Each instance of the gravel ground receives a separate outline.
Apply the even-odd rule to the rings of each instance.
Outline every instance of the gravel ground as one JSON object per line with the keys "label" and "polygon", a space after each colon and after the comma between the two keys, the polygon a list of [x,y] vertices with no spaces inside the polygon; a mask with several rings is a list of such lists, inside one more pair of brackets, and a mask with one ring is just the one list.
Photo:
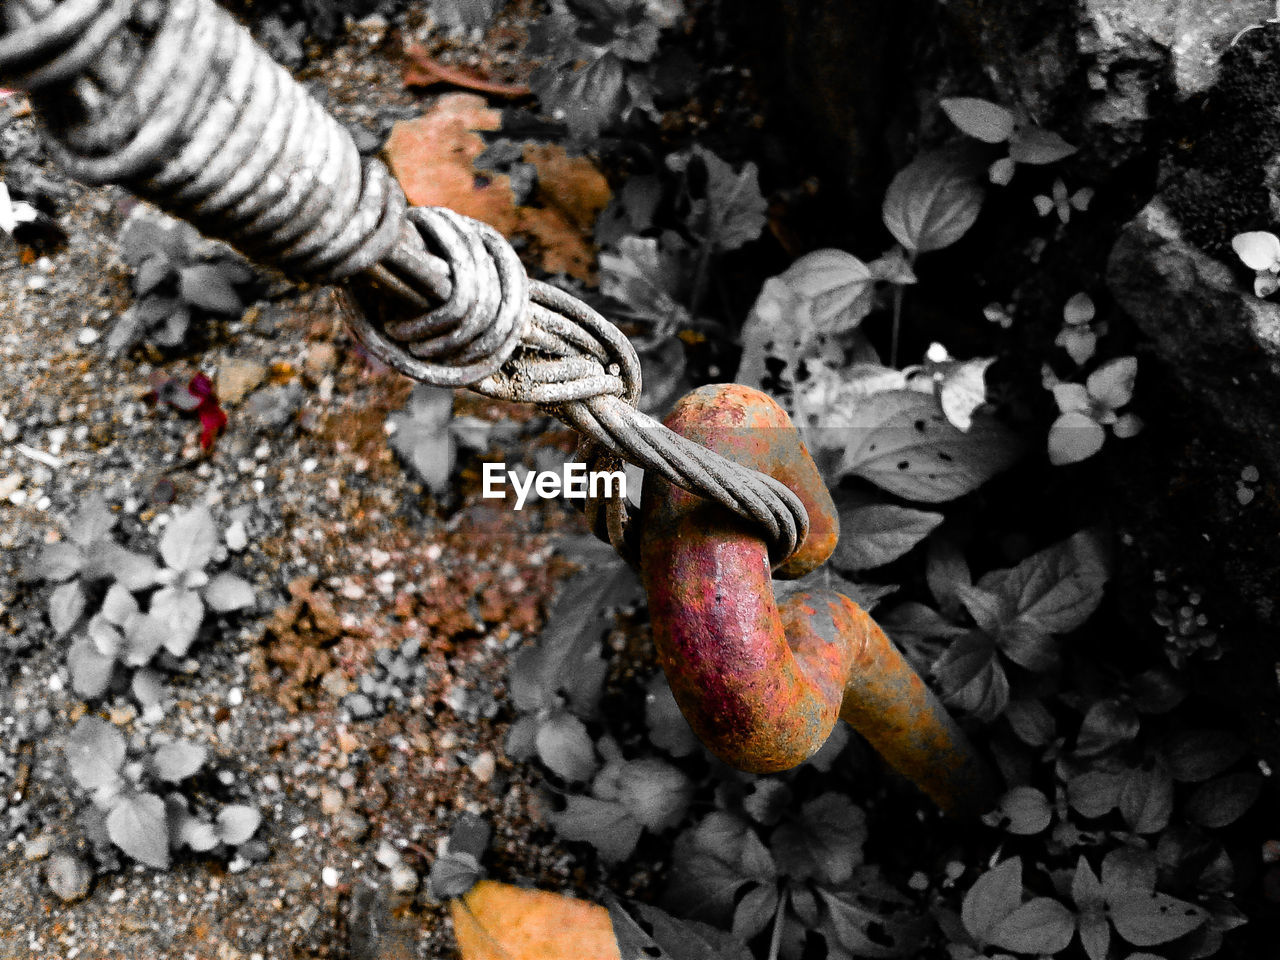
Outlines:
{"label": "gravel ground", "polygon": [[[115,239],[133,201],[117,190],[83,190],[37,162],[60,195],[57,220],[70,240],[49,255],[24,254],[0,234],[0,628],[0,958],[264,958],[348,956],[351,927],[384,910],[391,914],[380,957],[443,957],[453,951],[445,913],[409,888],[460,811],[486,813],[495,825],[493,875],[598,895],[601,880],[580,867],[538,822],[541,799],[532,774],[505,761],[500,744],[511,715],[505,699],[506,655],[536,634],[558,579],[571,569],[562,549],[584,534],[582,520],[558,504],[532,503],[521,513],[479,498],[478,467],[465,459],[453,503],[442,509],[406,471],[388,445],[386,418],[404,405],[411,385],[362,356],[343,330],[342,306],[333,292],[268,282],[265,297],[238,320],[210,325],[197,349],[171,355],[145,350],[108,361],[100,342],[132,297]],[[95,860],[76,818],[84,800],[67,775],[61,740],[87,707],[68,689],[65,640],[56,640],[45,613],[49,587],[20,580],[18,571],[46,543],[61,538],[68,518],[92,490],[103,494],[117,515],[117,536],[132,549],[150,552],[173,511],[206,502],[220,525],[244,529],[216,559],[253,583],[259,600],[248,614],[209,620],[189,659],[170,680],[162,719],[139,715],[128,696],[106,701],[99,709],[128,735],[169,734],[209,745],[213,767],[197,789],[262,811],[264,825],[235,858],[188,854],[167,871]],[[394,119],[419,112],[425,98],[400,90],[383,23],[373,20],[350,30],[335,51],[309,59],[297,71],[342,118],[379,138]],[[196,422],[146,398],[157,378],[187,379],[200,371],[219,385],[230,422],[210,455],[200,451]],[[459,413],[517,422],[502,457],[513,463],[546,445],[569,450],[571,438],[534,414],[459,397]],[[491,31],[489,47],[451,45],[446,59],[519,80],[518,21]],[[22,98],[0,102],[5,150],[24,150],[33,134]],[[67,903],[50,890],[50,873],[75,887],[77,862],[94,869],[85,897]],[[402,674],[390,694],[361,677],[384,676],[389,665]]]}

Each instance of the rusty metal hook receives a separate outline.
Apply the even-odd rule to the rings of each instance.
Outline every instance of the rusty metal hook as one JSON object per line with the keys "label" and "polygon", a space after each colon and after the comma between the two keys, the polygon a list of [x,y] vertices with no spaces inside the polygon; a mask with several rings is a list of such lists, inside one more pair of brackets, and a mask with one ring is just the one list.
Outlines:
{"label": "rusty metal hook", "polygon": [[[789,769],[804,761],[825,743],[838,717],[857,729],[885,759],[948,812],[983,812],[993,804],[994,776],[959,726],[873,620],[850,599],[827,589],[796,593],[779,605],[774,594],[767,545],[748,523],[721,507],[648,474],[641,509],[641,565],[659,659],[680,706],[697,735],[719,758],[740,769],[763,773]],[[778,575],[792,579],[820,567],[835,548],[839,522],[829,493],[788,414],[764,393],[735,384],[705,386],[685,396],[664,422],[670,429],[728,457],[779,479],[801,497],[810,517],[810,533],[798,551],[778,567]]]}

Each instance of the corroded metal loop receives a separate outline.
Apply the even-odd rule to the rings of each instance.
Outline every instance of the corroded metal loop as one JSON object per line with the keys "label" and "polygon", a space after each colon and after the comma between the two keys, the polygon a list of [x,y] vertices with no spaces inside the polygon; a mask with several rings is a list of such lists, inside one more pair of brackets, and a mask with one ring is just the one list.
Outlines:
{"label": "corroded metal loop", "polygon": [[[658,656],[682,711],[706,746],[728,764],[757,773],[794,768],[822,747],[839,717],[852,724],[893,765],[948,811],[982,811],[991,800],[993,780],[986,766],[953,719],[876,624],[848,598],[826,589],[792,594],[780,605],[775,598],[765,541],[739,517],[667,483],[646,480],[641,516],[640,567],[648,596]],[[833,504],[813,462],[785,412],[766,395],[736,384],[703,387],[682,399],[666,422],[676,433],[780,479],[804,502],[813,528],[799,550],[778,572],[797,577],[818,568],[836,547],[839,526]]]}

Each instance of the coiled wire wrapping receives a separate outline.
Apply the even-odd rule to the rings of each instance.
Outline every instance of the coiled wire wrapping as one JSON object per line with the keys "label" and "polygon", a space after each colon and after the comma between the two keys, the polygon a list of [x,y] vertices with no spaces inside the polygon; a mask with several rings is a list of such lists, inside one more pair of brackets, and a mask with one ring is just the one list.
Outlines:
{"label": "coiled wire wrapping", "polygon": [[[642,383],[637,353],[620,330],[579,300],[550,285],[528,279],[512,247],[493,228],[440,208],[412,208],[382,162],[361,159],[349,134],[221,8],[206,0],[0,0],[7,30],[0,37],[0,78],[32,94],[33,104],[48,129],[50,150],[71,176],[85,183],[118,183],[253,257],[304,280],[348,283],[352,330],[372,355],[416,380],[440,386],[467,387],[494,399],[536,403],[576,430],[584,440],[581,455],[596,469],[612,469],[621,458],[721,504],[764,527],[775,563],[792,554],[807,533],[807,515],[798,498],[781,482],[730,461],[674,433],[636,409]],[[587,501],[588,519],[627,559],[634,560],[625,501],[617,494],[605,503]]]}

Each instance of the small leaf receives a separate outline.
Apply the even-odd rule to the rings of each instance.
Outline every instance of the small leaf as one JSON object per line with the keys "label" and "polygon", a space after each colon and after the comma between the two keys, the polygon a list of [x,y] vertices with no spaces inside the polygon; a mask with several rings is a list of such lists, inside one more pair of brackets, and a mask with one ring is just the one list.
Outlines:
{"label": "small leaf", "polygon": [[883,221],[896,240],[909,250],[919,253],[941,249],[958,241],[971,227],[979,214],[984,197],[982,186],[964,164],[947,152],[923,153],[895,176],[887,191],[882,210]]}
{"label": "small leaf", "polygon": [[757,166],[749,161],[738,171],[711,151],[695,145],[693,155],[701,160],[707,175],[705,219],[701,232],[702,239],[718,252],[734,250],[759,237],[765,226],[768,205],[759,187]]}
{"label": "small leaf", "polygon": [[1022,878],[1022,863],[1020,857],[1012,857],[981,875],[965,895],[962,904],[961,918],[967,932],[982,945],[990,943],[992,934],[1002,922],[1019,908],[1023,891]]}
{"label": "small leaf", "polygon": [[65,750],[71,774],[85,790],[96,790],[114,783],[125,758],[126,746],[123,734],[113,725],[98,717],[87,716],[79,720],[68,736]]}
{"label": "small leaf", "polygon": [[1208,914],[1200,907],[1160,893],[1135,890],[1117,891],[1108,894],[1111,920],[1120,936],[1133,945],[1141,947],[1152,946],[1172,941],[1194,930],[1208,919]]}
{"label": "small leaf", "polygon": [[685,757],[699,750],[700,742],[680,710],[665,676],[659,671],[648,684],[645,701],[645,719],[650,741],[653,745],[674,757]]}
{"label": "small leaf", "polygon": [[31,579],[58,582],[66,581],[79,573],[84,559],[82,549],[75,544],[63,540],[43,547],[31,571]]}
{"label": "small leaf", "polygon": [[1174,779],[1183,782],[1198,783],[1220,774],[1239,760],[1245,754],[1245,745],[1236,737],[1228,732],[1217,730],[1194,730],[1175,735],[1165,745],[1163,753]]}
{"label": "small leaf", "polygon": [[991,639],[978,630],[954,640],[943,652],[933,667],[933,671],[943,691],[945,701],[969,712],[986,722],[993,722],[1003,711],[1008,702],[1009,686],[1007,675],[996,659],[996,649]]}
{"label": "small leaf", "polygon": [[166,623],[158,617],[149,614],[132,618],[126,628],[124,661],[126,665],[133,667],[142,667],[149,663],[159,650],[172,635]]}
{"label": "small leaf", "polygon": [[173,783],[177,783],[197,773],[204,764],[207,756],[207,751],[203,746],[181,741],[161,745],[152,756],[152,765],[156,774],[160,779]]}
{"label": "small leaf", "polygon": [[1257,800],[1262,786],[1261,776],[1253,773],[1239,773],[1218,778],[1205,783],[1196,790],[1187,801],[1185,812],[1188,819],[1204,827],[1218,829],[1233,823],[1247,812]]}
{"label": "small leaf", "polygon": [[243,312],[244,304],[220,269],[215,264],[198,264],[183,268],[179,272],[179,293],[185,303],[210,312],[230,316],[237,316]]}
{"label": "small leaf", "polygon": [[253,588],[246,580],[226,573],[215,576],[203,590],[204,599],[211,609],[219,613],[227,613],[252,607],[256,600]]}
{"label": "small leaf", "polygon": [[79,621],[84,613],[86,600],[84,592],[78,580],[70,580],[57,586],[49,597],[49,619],[56,637],[61,637],[68,633]]}
{"label": "small leaf", "polygon": [[1031,746],[1046,746],[1056,734],[1056,725],[1052,714],[1040,700],[1028,698],[1010,701],[1005,711],[1005,717],[1020,740]]}
{"label": "small leaf", "polygon": [[1086,414],[1079,412],[1068,412],[1060,415],[1050,429],[1048,436],[1048,453],[1051,464],[1059,466],[1080,462],[1096,454],[1102,447],[1105,441],[1105,431],[1099,424]]}
{"label": "small leaf", "polygon": [[620,862],[631,855],[642,831],[642,826],[622,803],[602,800],[590,796],[571,795],[566,797],[565,811],[551,813],[550,818],[558,834],[566,840],[584,841],[592,845],[604,861],[611,863]]}
{"label": "small leaf", "polygon": [[256,831],[261,823],[261,814],[253,807],[233,804],[222,807],[216,816],[215,827],[219,840],[231,846],[238,846],[248,841]]}
{"label": "small leaf", "polygon": [[1067,633],[1082,626],[1099,606],[1109,574],[1109,563],[1104,542],[1096,531],[1085,530],[1032,555],[1013,568],[988,572],[978,582],[982,589],[998,593],[1012,603],[1020,621],[1032,623],[1051,633]]}
{"label": "small leaf", "polygon": [[1112,411],[1117,410],[1129,403],[1132,399],[1137,370],[1137,358],[1133,356],[1125,356],[1108,361],[1091,374],[1087,380],[1087,388],[1091,397],[1100,404]]}
{"label": "small leaf", "polygon": [[173,587],[165,587],[153,594],[148,616],[166,631],[164,645],[175,657],[185,656],[196,636],[204,616],[204,607],[199,594],[194,591]]}
{"label": "small leaf", "polygon": [[419,383],[414,388],[403,411],[392,414],[387,421],[395,429],[391,436],[391,445],[436,496],[447,494],[456,456],[456,440],[448,429],[453,415],[454,397],[452,391]]}
{"label": "small leaf", "polygon": [[796,818],[781,825],[773,832],[771,850],[780,873],[796,880],[815,879],[819,882],[839,884],[849,879],[855,866],[862,861],[862,848],[867,838],[866,816],[847,796],[829,791],[803,805]]}
{"label": "small leaf", "polygon": [[1010,144],[1010,158],[1019,163],[1034,165],[1047,165],[1066,158],[1077,152],[1077,148],[1069,144],[1058,134],[1032,126],[1021,129],[1014,134]]}
{"label": "small leaf", "polygon": [[840,540],[832,559],[833,564],[841,569],[858,571],[872,569],[898,559],[927,537],[944,519],[942,514],[916,510],[889,504],[874,504],[840,512]]}
{"label": "small leaf", "polygon": [[1076,753],[1083,756],[1095,756],[1133,740],[1139,732],[1140,722],[1135,710],[1127,703],[1115,698],[1109,698],[1097,702],[1090,707],[1085,716],[1077,738]]}
{"label": "small leaf", "polygon": [[1005,108],[984,99],[963,97],[943,99],[940,105],[949,118],[962,132],[983,142],[993,144],[1007,141],[1014,131],[1014,115]]}
{"label": "small leaf", "polygon": [[739,892],[750,883],[770,884],[777,878],[777,867],[755,831],[741,819],[722,811],[716,811],[707,816],[696,826],[681,833],[674,846],[671,873],[664,902],[696,919],[726,925],[731,921]]}
{"label": "small leaf", "polygon": [[1136,833],[1145,834],[1157,833],[1168,825],[1173,806],[1173,782],[1166,769],[1161,764],[1151,764],[1128,771],[1121,784],[1118,806],[1129,828]]}
{"label": "small leaf", "polygon": [[206,852],[215,848],[220,841],[215,828],[211,822],[189,816],[184,818],[179,828],[179,841],[195,852]]}
{"label": "small leaf", "polygon": [[122,794],[107,816],[107,829],[111,841],[132,858],[157,869],[167,869],[169,865],[168,829],[165,805],[160,797],[150,793]]}
{"label": "small leaf", "polygon": [[148,557],[127,550],[115,544],[110,544],[105,559],[111,577],[118,584],[128,591],[135,592],[145,590],[156,583],[159,572],[158,566]]}
{"label": "small leaf", "polygon": [[1011,834],[1029,836],[1039,833],[1048,828],[1052,818],[1051,810],[1047,798],[1040,790],[1027,786],[1019,786],[1011,789],[1001,799],[998,810],[1008,821],[1006,828]]}
{"label": "small leaf", "polygon": [[160,553],[166,565],[173,570],[181,572],[193,572],[202,570],[209,561],[218,543],[218,533],[211,514],[207,507],[200,505],[184,512],[175,514],[166,527],[160,543]]}
{"label": "small leaf", "polygon": [[988,942],[1000,948],[1022,953],[1046,955],[1059,953],[1067,948],[1075,932],[1075,919],[1069,910],[1058,901],[1047,897],[1039,897],[1027,902],[994,926],[989,935]]}
{"label": "small leaf", "polygon": [[1232,247],[1245,265],[1256,271],[1274,271],[1280,267],[1280,239],[1273,233],[1262,231],[1240,233],[1233,238]]}
{"label": "small leaf", "polygon": [[108,690],[114,671],[115,657],[100,654],[94,644],[88,637],[83,635],[76,638],[68,652],[68,663],[73,689],[81,698],[90,699],[102,696]]}
{"label": "small leaf", "polygon": [[1102,771],[1089,771],[1072,777],[1067,783],[1067,792],[1069,805],[1083,816],[1090,819],[1103,816],[1116,807],[1119,802],[1123,781],[1122,776]]}
{"label": "small leaf", "polygon": [[619,776],[620,799],[631,815],[645,827],[654,832],[671,829],[682,820],[693,797],[694,785],[686,775],[675,767],[656,758],[648,757],[626,763]]}
{"label": "small leaf", "polygon": [[553,772],[565,780],[572,782],[587,781],[597,770],[597,762],[593,743],[582,722],[566,712],[561,711],[551,716],[540,725],[536,737],[536,748],[540,759]]}

